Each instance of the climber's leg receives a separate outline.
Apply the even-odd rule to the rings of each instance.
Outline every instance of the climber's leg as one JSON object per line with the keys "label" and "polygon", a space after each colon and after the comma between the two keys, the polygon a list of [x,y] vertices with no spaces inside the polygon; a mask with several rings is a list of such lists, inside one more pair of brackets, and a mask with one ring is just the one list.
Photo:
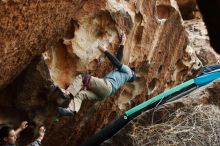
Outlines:
{"label": "climber's leg", "polygon": [[78,112],[80,109],[81,105],[83,101],[84,100],[88,99],[89,100],[94,100],[98,99],[97,95],[94,93],[88,90],[85,91],[83,90],[79,92],[71,101],[68,107],[68,109],[72,110],[70,111],[74,111]]}
{"label": "climber's leg", "polygon": [[65,108],[59,107],[58,111],[60,116],[72,116],[80,110],[83,100],[87,99],[90,100],[94,100],[98,99],[97,95],[91,91],[87,90],[81,90],[71,101],[69,104],[68,108]]}
{"label": "climber's leg", "polygon": [[78,75],[69,86],[66,90],[66,91],[70,92],[72,96],[74,96],[81,90],[83,85],[82,80],[82,75]]}

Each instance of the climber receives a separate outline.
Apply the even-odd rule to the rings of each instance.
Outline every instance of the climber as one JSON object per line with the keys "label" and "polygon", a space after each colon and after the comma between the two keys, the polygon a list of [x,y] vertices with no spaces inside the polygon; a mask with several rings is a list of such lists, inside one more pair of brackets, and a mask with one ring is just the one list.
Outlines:
{"label": "climber", "polygon": [[[2,126],[0,130],[0,146],[16,146],[16,142],[18,134],[22,131],[28,127],[28,123],[27,121],[23,121],[18,129],[14,130],[11,126],[7,125]],[[41,142],[44,137],[45,132],[45,128],[42,126],[41,126],[38,131],[39,137],[34,141],[30,144],[27,146],[40,146],[41,144]]]}
{"label": "climber", "polygon": [[201,68],[197,74],[197,77],[203,75],[204,75],[212,71],[220,69],[220,60],[219,58],[215,64],[206,65]]}
{"label": "climber", "polygon": [[104,53],[114,66],[114,69],[103,78],[99,78],[88,75],[80,75],[76,77],[72,83],[67,89],[68,90],[62,90],[64,94],[68,97],[72,97],[68,107],[66,108],[59,107],[58,110],[58,114],[60,117],[65,116],[72,116],[76,114],[80,109],[83,100],[87,99],[90,100],[102,100],[109,96],[113,94],[122,86],[127,82],[131,82],[135,80],[136,79],[136,75],[134,69],[129,68],[128,66],[121,63],[121,62],[123,55],[123,51],[126,38],[125,34],[123,33],[122,32],[121,39],[121,43],[119,47],[115,58],[107,49],[107,43],[102,44],[98,46],[99,50]]}

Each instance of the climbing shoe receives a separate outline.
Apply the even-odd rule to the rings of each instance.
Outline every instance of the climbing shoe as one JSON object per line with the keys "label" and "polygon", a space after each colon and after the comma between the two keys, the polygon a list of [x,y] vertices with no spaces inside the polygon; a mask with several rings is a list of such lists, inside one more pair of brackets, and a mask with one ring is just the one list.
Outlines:
{"label": "climbing shoe", "polygon": [[58,117],[69,116],[73,116],[77,113],[74,111],[74,112],[66,108],[58,107]]}

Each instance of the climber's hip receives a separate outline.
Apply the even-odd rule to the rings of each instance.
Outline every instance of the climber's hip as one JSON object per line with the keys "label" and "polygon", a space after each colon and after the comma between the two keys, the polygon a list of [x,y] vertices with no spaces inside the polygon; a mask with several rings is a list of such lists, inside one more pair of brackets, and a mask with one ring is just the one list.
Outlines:
{"label": "climber's hip", "polygon": [[112,86],[110,82],[104,79],[95,77],[92,76],[89,84],[89,90],[93,92],[98,96],[98,100],[101,100],[108,96],[110,96],[112,91]]}

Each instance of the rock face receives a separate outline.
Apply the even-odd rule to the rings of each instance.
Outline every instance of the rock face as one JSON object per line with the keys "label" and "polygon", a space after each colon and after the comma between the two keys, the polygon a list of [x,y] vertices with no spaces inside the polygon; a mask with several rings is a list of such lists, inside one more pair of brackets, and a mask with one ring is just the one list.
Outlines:
{"label": "rock face", "polygon": [[193,145],[197,146],[202,145],[219,145],[220,141],[218,138],[220,136],[218,131],[220,130],[219,121],[220,116],[219,103],[219,88],[220,82],[219,80],[206,86],[202,87],[179,99],[173,102],[168,103],[143,113],[128,124],[115,135],[110,139],[104,142],[101,146],[127,145],[137,146],[142,145],[150,146],[151,145]]}
{"label": "rock face", "polygon": [[[1,91],[0,96],[0,107],[1,111],[7,114],[0,114],[1,123],[16,121],[15,124],[23,119],[28,119],[36,125],[42,124],[46,125],[48,132],[43,142],[44,145],[60,145],[58,146],[78,145],[89,136],[93,134],[104,126],[109,123],[117,116],[129,108],[154,96],[168,88],[172,87],[189,78],[193,69],[198,61],[186,50],[187,46],[187,37],[177,4],[174,0],[132,0],[128,1],[118,0],[90,0],[58,1],[54,2],[44,1],[5,1],[0,1],[0,45],[3,51],[0,52],[0,87]],[[106,73],[111,70],[111,65],[101,54],[97,49],[98,43],[108,40],[110,43],[109,50],[114,54],[119,44],[119,32],[126,32],[127,39],[124,52],[123,63],[128,64],[136,68],[139,79],[132,83],[126,85],[113,96],[106,99],[95,104],[91,101],[84,102],[81,111],[74,117],[69,117],[63,118],[57,123],[53,123],[53,118],[56,111],[58,94],[52,92],[52,86],[53,82],[63,88],[67,87],[75,77],[78,74],[82,72],[101,77]],[[34,58],[45,51],[43,61],[40,57]],[[30,139],[26,138],[22,144],[30,143]],[[43,62],[46,61],[48,68]],[[14,114],[9,115],[9,111]]]}
{"label": "rock face", "polygon": [[[203,66],[208,64],[212,64],[216,63],[218,58],[220,58],[219,56],[213,49],[210,45],[208,34],[207,30],[203,21],[201,20],[203,19],[191,19],[193,20],[188,20],[184,21],[184,25],[188,34],[189,42],[186,50],[190,56],[191,60],[195,60],[193,61],[197,63],[194,63],[193,70],[195,69],[195,71],[192,71],[193,76],[195,76],[199,68]],[[188,63],[189,62],[185,62],[186,67]]]}
{"label": "rock face", "polygon": [[[49,65],[52,78],[59,86],[66,88],[78,73],[85,72],[98,76],[103,76],[106,72],[110,70],[109,66],[109,62],[104,60],[97,48],[99,42],[106,40],[110,40],[111,47],[110,51],[115,53],[118,45],[119,31],[124,30],[127,35],[127,40],[125,46],[123,62],[136,67],[138,75],[140,79],[131,84],[128,84],[114,96],[107,99],[103,102],[97,103],[93,107],[87,108],[92,104],[86,102],[78,115],[74,118],[68,118],[62,119],[61,124],[55,124],[51,133],[46,138],[44,144],[49,145],[79,145],[87,137],[101,128],[111,121],[119,114],[123,111],[163,91],[164,89],[169,88],[181,82],[186,79],[190,69],[195,62],[192,62],[190,67],[184,65],[183,60],[188,61],[192,58],[182,58],[186,54],[185,49],[187,45],[187,41],[186,34],[182,25],[182,20],[179,13],[177,5],[174,1],[156,1],[152,0],[148,1],[141,0],[137,1],[122,1],[118,2],[113,0],[109,1],[101,1],[98,6],[96,1],[88,1],[84,6],[84,11],[74,24],[75,28],[74,37],[69,39],[64,39],[63,43],[58,47],[52,49],[45,53],[45,57]],[[61,144],[60,139],[66,139]],[[81,129],[90,129],[85,131]],[[68,139],[65,137],[69,135]]]}
{"label": "rock face", "polygon": [[14,125],[19,125],[22,120],[27,120],[29,123],[29,128],[22,133],[27,138],[23,138],[20,142],[22,145],[27,144],[31,141],[34,133],[34,127],[37,127],[42,124],[49,125],[51,124],[52,120],[55,114],[57,106],[56,101],[59,97],[58,93],[52,91],[51,85],[53,85],[50,76],[48,68],[44,60],[39,56],[34,58],[29,66],[22,72],[20,76],[16,78],[13,82],[2,91],[0,95],[0,109],[1,113],[0,118],[1,123],[10,123]]}
{"label": "rock face", "polygon": [[[219,100],[218,95],[220,81],[218,80],[206,86],[198,89],[185,96],[184,96],[177,100],[155,108],[146,112],[144,112],[139,116],[133,120],[110,139],[101,144],[103,146],[126,145],[140,146],[141,145],[187,145],[219,145],[220,142],[218,138],[219,136],[219,116],[220,112],[219,107]],[[216,58],[219,58],[219,55],[214,52],[209,43],[209,40],[207,32],[203,22],[199,19],[192,20],[184,21],[184,25],[188,34],[189,41],[186,51],[187,49],[188,54],[191,54],[191,58],[195,57],[195,59],[190,59],[198,62],[194,64],[194,68],[201,67],[201,65],[216,63]],[[187,67],[188,62],[184,63]],[[197,59],[198,56],[200,60]]]}
{"label": "rock face", "polygon": [[0,46],[1,50],[0,55],[0,71],[0,89],[4,88],[7,85],[16,77],[17,77],[26,66],[30,63],[34,56],[39,55],[46,50],[57,43],[61,38],[66,37],[73,35],[73,30],[71,22],[73,17],[78,14],[79,9],[82,7],[85,2],[81,0],[77,1],[66,1],[64,2],[61,0],[56,1],[40,2],[36,0],[30,2],[22,0],[17,1],[11,0],[1,0],[0,3]]}
{"label": "rock face", "polygon": [[[155,108],[152,110],[143,113],[139,116],[133,120],[110,139],[104,142],[101,146],[128,145],[132,145],[136,146],[140,145],[144,145],[148,146],[153,145],[219,145],[220,142],[217,137],[219,137],[218,131],[219,129],[219,104],[218,93],[220,81],[219,80],[215,82],[204,87],[202,87],[185,96],[181,97],[180,99]],[[209,38],[208,38],[206,29],[202,20],[198,19],[184,21],[184,25],[188,34],[189,42],[186,50],[191,54],[191,58],[195,57],[196,58],[191,60],[199,61],[195,64],[194,68],[199,67],[202,65],[216,63],[216,58],[220,57],[214,52],[209,43]],[[200,60],[196,59],[198,55]],[[187,62],[185,65],[187,66]]]}
{"label": "rock face", "polygon": [[[218,138],[216,138],[220,136],[218,131],[220,127],[219,126],[219,116],[220,112],[219,107],[219,100],[218,95],[220,81],[218,80],[208,85],[199,88],[175,101],[170,102],[143,113],[128,124],[115,135],[110,139],[105,141],[101,146],[128,145],[138,146],[141,145],[187,145],[219,145],[220,142]],[[191,54],[191,58],[196,57],[191,60],[197,60],[198,62],[194,64],[194,68],[199,67],[202,65],[216,63],[216,58],[219,58],[219,55],[214,52],[210,45],[208,35],[204,23],[199,19],[194,19],[192,20],[184,21],[184,25],[188,34],[189,41],[186,51]],[[198,55],[199,61],[197,58]],[[187,66],[187,62],[185,65]]]}
{"label": "rock face", "polygon": [[[147,85],[147,90],[146,94],[151,95],[156,91],[163,90],[164,87],[170,87],[186,78],[187,72],[187,68],[184,75],[179,75],[179,72],[185,70],[184,65],[182,65],[182,61],[187,43],[186,34],[184,30],[177,6],[174,1],[150,1],[146,3],[142,1],[137,1],[123,2],[119,3],[115,1],[103,1],[96,10],[93,2],[85,3],[83,17],[78,18],[75,26],[74,38],[70,39],[64,39],[63,44],[57,47],[51,49],[45,53],[50,69],[53,80],[62,87],[65,88],[69,85],[71,81],[78,73],[85,72],[99,76],[103,76],[103,73],[109,71],[108,62],[104,60],[97,48],[99,42],[106,40],[110,40],[111,47],[110,51],[115,53],[118,45],[118,37],[119,31],[124,30],[127,34],[127,40],[125,46],[123,62],[132,66],[137,67],[138,73],[142,79],[141,81],[125,87],[129,90],[133,89],[137,86]],[[132,97],[141,92],[141,90],[134,93],[125,93]],[[164,82],[163,86],[158,84],[160,82]],[[122,98],[127,95],[122,94]],[[174,27],[173,23],[177,24]]]}

